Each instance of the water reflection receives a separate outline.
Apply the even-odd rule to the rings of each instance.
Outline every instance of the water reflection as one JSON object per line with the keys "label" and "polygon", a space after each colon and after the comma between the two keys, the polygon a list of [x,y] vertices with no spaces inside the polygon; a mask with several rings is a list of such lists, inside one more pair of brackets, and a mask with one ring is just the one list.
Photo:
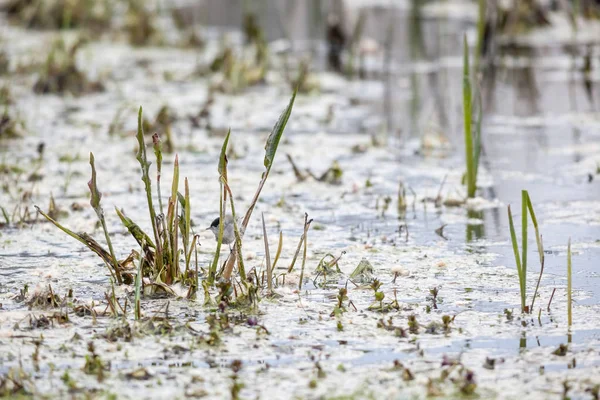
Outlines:
{"label": "water reflection", "polygon": [[483,211],[468,210],[467,213],[468,221],[466,227],[466,238],[467,242],[484,238],[485,236],[484,215]]}
{"label": "water reflection", "polygon": [[524,351],[527,347],[527,338],[526,331],[524,331],[521,333],[521,337],[519,343],[519,347],[520,351]]}

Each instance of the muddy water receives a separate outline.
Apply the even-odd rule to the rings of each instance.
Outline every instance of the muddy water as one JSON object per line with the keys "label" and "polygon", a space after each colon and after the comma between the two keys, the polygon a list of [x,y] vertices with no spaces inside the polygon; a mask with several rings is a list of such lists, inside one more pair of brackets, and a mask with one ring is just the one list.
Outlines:
{"label": "muddy water", "polygon": [[[125,321],[103,315],[110,286],[106,271],[95,256],[50,225],[42,223],[1,229],[0,266],[0,372],[4,378],[21,365],[26,389],[33,394],[59,397],[84,395],[155,398],[230,397],[236,382],[243,384],[241,398],[395,398],[460,395],[472,380],[466,369],[473,371],[477,394],[484,398],[560,398],[567,381],[573,398],[585,398],[598,382],[600,332],[598,328],[598,225],[600,221],[596,168],[599,146],[595,97],[587,94],[581,69],[582,59],[552,43],[517,53],[504,52],[481,84],[485,108],[483,165],[480,178],[481,196],[470,215],[464,207],[437,207],[427,198],[460,198],[464,195],[461,114],[461,33],[473,25],[448,11],[424,7],[421,17],[401,1],[396,8],[368,7],[365,34],[382,44],[389,33],[383,17],[396,21],[390,54],[381,49],[365,60],[366,80],[348,80],[324,70],[324,46],[313,23],[323,17],[292,1],[280,10],[266,5],[266,31],[271,41],[293,36],[298,52],[312,52],[321,93],[299,96],[273,170],[245,238],[246,266],[265,270],[260,215],[264,211],[272,252],[280,230],[284,239],[280,273],[288,266],[301,232],[304,211],[316,220],[310,232],[305,289],[297,292],[298,274],[291,274],[278,289],[281,299],[260,301],[258,311],[240,317],[221,333],[221,345],[206,345],[208,307],[181,299],[143,299],[143,315],[168,318],[171,328],[160,333],[134,323],[131,308]],[[235,95],[216,94],[211,110],[211,130],[192,127],[186,117],[202,109],[208,93],[208,79],[189,79],[190,73],[219,49],[216,39],[201,53],[170,48],[132,49],[126,45],[106,40],[89,44],[77,60],[84,69],[105,79],[107,92],[78,98],[32,95],[33,76],[21,76],[10,83],[32,134],[18,140],[2,143],[2,163],[21,166],[26,172],[2,195],[2,204],[14,209],[22,190],[32,191],[31,203],[46,209],[50,193],[69,215],[60,220],[69,227],[102,238],[94,213],[87,204],[88,151],[94,152],[103,204],[117,254],[124,256],[137,247],[112,211],[116,205],[147,230],[147,214],[133,135],[137,104],[152,118],[163,104],[171,105],[179,118],[173,127],[182,176],[189,179],[195,230],[202,236],[198,257],[201,268],[210,262],[215,246],[212,236],[203,230],[218,213],[217,157],[223,138],[218,134],[231,125],[234,154],[230,156],[229,179],[240,209],[248,204],[261,175],[264,140],[291,94],[280,70],[271,71],[266,84]],[[519,222],[520,189],[529,189],[546,246],[546,269],[533,316],[520,317],[518,282],[507,228],[506,205],[511,204]],[[98,318],[70,312],[69,323],[44,325],[35,321],[60,309],[31,309],[15,295],[28,283],[30,297],[50,286],[62,298],[73,288],[73,305],[95,305]],[[348,284],[347,312],[332,318],[339,286],[364,257],[372,263],[387,302],[397,299],[399,310],[378,313],[372,290]],[[22,60],[51,42],[50,34],[32,33],[3,25],[6,51]],[[207,3],[190,14],[219,25],[217,32],[234,28],[241,19],[239,2]],[[318,175],[337,160],[343,172],[341,185],[296,180],[284,153]],[[574,326],[568,331],[566,313],[566,246],[569,236],[573,240],[574,290]],[[345,275],[329,277],[327,286],[313,271],[323,255],[345,253],[338,264]],[[90,340],[107,368],[102,379],[84,368]],[[528,288],[534,288],[538,270],[534,240],[530,240]],[[398,216],[396,199],[400,180],[407,189],[407,215]],[[123,127],[114,136],[106,133],[118,110],[124,107]],[[131,341],[114,331],[128,324],[134,331]],[[117,298],[132,300],[130,288],[118,287]],[[238,358],[243,365],[235,380],[229,365]],[[168,155],[163,182],[169,182],[173,155]],[[419,332],[409,332],[408,316],[415,314]],[[551,354],[562,344],[570,344],[565,356]],[[455,317],[447,330],[442,326],[443,315]],[[44,177],[36,183],[27,180],[35,170]],[[46,143],[41,161],[35,146]],[[83,204],[83,211],[71,211],[71,203]],[[440,288],[435,303],[428,291]],[[545,308],[555,287],[550,312]],[[444,224],[443,239],[434,231]],[[514,310],[511,320],[503,310]]]}

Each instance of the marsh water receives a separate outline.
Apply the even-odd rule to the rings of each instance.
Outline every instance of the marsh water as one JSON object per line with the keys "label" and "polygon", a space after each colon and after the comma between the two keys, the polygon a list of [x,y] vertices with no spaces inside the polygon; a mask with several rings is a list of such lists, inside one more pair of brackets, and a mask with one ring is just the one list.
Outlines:
{"label": "marsh water", "polygon": [[[361,76],[348,77],[328,71],[323,27],[327,12],[315,2],[257,2],[259,20],[271,45],[273,64],[264,83],[235,94],[215,93],[210,105],[210,124],[198,127],[189,120],[208,104],[210,78],[193,75],[198,66],[209,63],[219,51],[224,32],[237,44],[244,8],[241,1],[210,1],[197,5],[181,5],[191,22],[202,27],[207,46],[201,51],[169,47],[136,48],[107,38],[87,44],[76,59],[84,72],[104,82],[105,92],[78,97],[33,94],[34,77],[24,74],[0,78],[9,84],[29,133],[22,138],[1,141],[4,188],[0,203],[6,210],[35,205],[47,210],[51,195],[64,214],[61,223],[100,239],[103,235],[89,201],[89,151],[95,155],[102,201],[115,250],[123,258],[138,247],[112,210],[117,207],[148,230],[148,213],[135,152],[136,111],[141,104],[150,120],[164,104],[174,111],[173,137],[182,177],[189,178],[194,229],[200,236],[198,263],[206,268],[216,248],[212,234],[204,230],[219,213],[218,157],[224,134],[230,126],[229,181],[239,209],[248,206],[263,170],[264,141],[290,97],[291,87],[285,79],[286,64],[308,58],[318,89],[298,96],[271,174],[244,238],[245,265],[265,271],[263,235],[259,216],[264,213],[272,255],[282,231],[283,242],[279,273],[288,268],[302,232],[305,211],[314,221],[309,233],[304,289],[298,290],[299,275],[290,274],[277,289],[281,298],[263,298],[255,311],[232,311],[232,325],[223,329],[220,345],[207,346],[203,338],[209,331],[207,318],[215,309],[179,297],[142,299],[143,315],[164,318],[171,328],[153,329],[135,325],[131,308],[126,318],[102,315],[111,286],[106,268],[94,254],[48,223],[9,224],[0,229],[0,377],[13,376],[20,367],[26,395],[50,397],[102,397],[134,398],[233,397],[240,382],[240,398],[409,398],[469,396],[472,381],[480,398],[592,398],[600,370],[599,288],[600,222],[598,78],[598,28],[593,22],[574,33],[567,24],[537,30],[502,48],[478,81],[483,106],[482,149],[478,198],[464,206],[449,206],[465,197],[462,98],[462,39],[475,40],[476,5],[458,1],[420,2],[347,2],[345,26],[351,28],[361,10],[366,14],[363,37],[367,39]],[[518,279],[508,226],[507,207],[510,203],[519,228],[522,189],[530,191],[547,255],[533,315],[521,315]],[[2,45],[16,66],[41,58],[54,33],[25,30],[2,21]],[[68,322],[37,323],[57,310],[32,308],[19,294],[27,284],[29,296],[51,289],[63,298],[72,289],[71,303],[97,309],[98,317],[72,312]],[[364,258],[372,263],[386,298],[398,300],[399,309],[383,313],[374,307],[373,290],[349,283],[347,277]],[[318,176],[336,161],[343,173],[340,182],[298,181],[285,154]],[[567,242],[571,239],[573,255],[573,327],[567,327]],[[538,278],[539,264],[532,226],[529,243],[528,303]],[[326,280],[313,272],[326,253],[338,258],[342,274]],[[108,367],[102,378],[85,370],[90,341]],[[348,285],[348,310],[338,317],[333,315],[339,288]],[[407,212],[397,211],[399,183],[406,188]],[[166,155],[162,182],[170,182],[174,153]],[[115,287],[117,298],[132,300],[132,287]],[[402,338],[399,328],[408,332],[413,314],[420,328]],[[444,314],[453,318],[449,328],[441,327]],[[241,359],[242,369],[233,373],[230,364]],[[107,133],[120,114],[118,132]],[[10,176],[11,166],[19,166],[23,172]],[[588,55],[593,69],[583,70]]]}

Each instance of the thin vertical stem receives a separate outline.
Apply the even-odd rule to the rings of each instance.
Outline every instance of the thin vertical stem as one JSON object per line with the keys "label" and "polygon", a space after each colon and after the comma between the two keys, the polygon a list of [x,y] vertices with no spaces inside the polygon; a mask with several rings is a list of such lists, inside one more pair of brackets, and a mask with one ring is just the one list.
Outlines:
{"label": "thin vertical stem", "polygon": [[522,251],[521,255],[522,259],[521,264],[523,278],[521,282],[523,296],[527,297],[526,296],[526,288],[527,266],[527,253],[528,231],[528,207],[527,209],[528,194],[526,190],[522,190]]}
{"label": "thin vertical stem", "polygon": [[572,324],[572,269],[571,246],[571,238],[569,238],[567,256],[567,271],[568,285],[567,289],[568,323],[569,328]]}

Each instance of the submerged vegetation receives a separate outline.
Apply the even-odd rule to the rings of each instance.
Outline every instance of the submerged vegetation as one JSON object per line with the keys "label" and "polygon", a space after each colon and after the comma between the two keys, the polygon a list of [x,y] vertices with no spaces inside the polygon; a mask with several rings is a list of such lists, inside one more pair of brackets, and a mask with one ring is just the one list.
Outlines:
{"label": "submerged vegetation", "polygon": [[[197,261],[194,269],[192,263],[193,254],[196,250],[197,235],[191,236],[191,206],[190,191],[186,177],[183,195],[179,190],[179,167],[178,156],[175,156],[171,194],[166,205],[166,215],[163,207],[160,189],[160,181],[162,166],[162,144],[158,135],[153,136],[157,167],[156,185],[159,204],[157,210],[153,201],[152,180],[150,176],[150,162],[147,155],[144,133],[142,107],[138,114],[138,129],[136,137],[138,144],[137,159],[140,165],[144,184],[150,221],[152,228],[152,235],[147,234],[121,210],[115,209],[123,224],[141,247],[140,252],[134,252],[121,262],[117,260],[106,224],[104,212],[100,204],[102,195],[98,189],[94,156],[90,152],[90,161],[92,176],[88,184],[91,195],[90,203],[96,214],[101,225],[109,251],[105,250],[99,243],[86,233],[75,233],[38,208],[38,212],[64,232],[87,246],[92,251],[102,258],[115,282],[119,284],[136,282],[136,318],[139,318],[139,302],[141,291],[142,277],[148,278],[148,283],[143,284],[144,293],[151,294],[159,290],[174,295],[173,285],[180,284],[189,287],[187,297],[194,297],[199,286],[199,267]],[[217,248],[214,261],[208,269],[207,284],[212,285],[222,276],[225,280],[230,281],[236,257],[241,280],[246,286],[248,299],[252,299],[252,284],[248,282],[244,267],[242,253],[242,236],[250,220],[251,215],[270,172],[278,146],[291,113],[295,97],[295,92],[288,106],[276,124],[265,145],[264,172],[253,200],[239,228],[234,221],[236,240],[222,274],[217,274],[217,267],[223,235],[223,223],[220,227]],[[232,193],[227,180],[227,163],[226,152],[229,139],[229,133],[224,141],[218,168],[221,186],[220,207],[221,220],[224,220],[228,198],[234,220],[236,216]],[[137,272],[134,265],[136,259],[138,260]],[[180,261],[183,255],[183,267]],[[223,300],[223,291],[219,295]]]}

